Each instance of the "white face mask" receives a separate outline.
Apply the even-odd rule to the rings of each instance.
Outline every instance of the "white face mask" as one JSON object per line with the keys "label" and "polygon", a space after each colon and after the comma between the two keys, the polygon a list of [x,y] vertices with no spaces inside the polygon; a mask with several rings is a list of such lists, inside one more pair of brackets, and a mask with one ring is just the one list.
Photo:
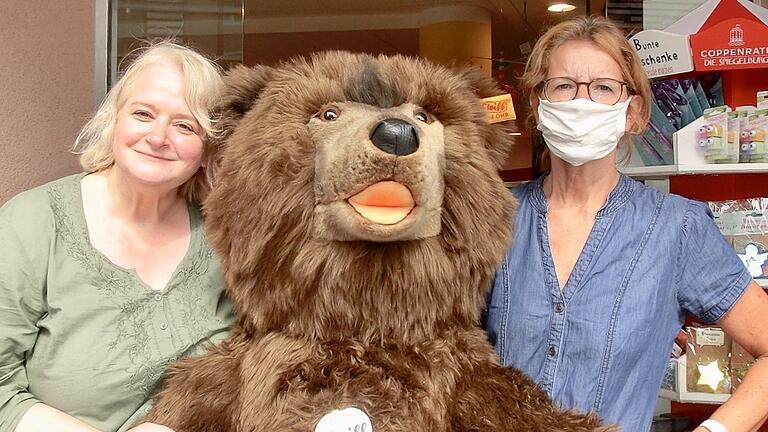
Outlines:
{"label": "white face mask", "polygon": [[615,149],[620,139],[625,134],[626,115],[631,99],[611,105],[600,104],[585,98],[578,98],[570,101],[560,102],[550,102],[539,98],[538,113],[538,124],[537,129],[541,131],[547,146],[554,155],[574,166],[579,166],[587,162],[600,159],[606,156]]}

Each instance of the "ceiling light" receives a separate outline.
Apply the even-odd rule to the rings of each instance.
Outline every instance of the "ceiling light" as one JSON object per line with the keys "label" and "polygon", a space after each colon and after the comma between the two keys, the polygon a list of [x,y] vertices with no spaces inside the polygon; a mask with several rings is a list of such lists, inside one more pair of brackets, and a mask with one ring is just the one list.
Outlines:
{"label": "ceiling light", "polygon": [[568,12],[572,11],[576,9],[576,6],[572,4],[563,2],[557,2],[559,3],[554,3],[548,6],[547,9],[548,11],[558,13],[564,12]]}

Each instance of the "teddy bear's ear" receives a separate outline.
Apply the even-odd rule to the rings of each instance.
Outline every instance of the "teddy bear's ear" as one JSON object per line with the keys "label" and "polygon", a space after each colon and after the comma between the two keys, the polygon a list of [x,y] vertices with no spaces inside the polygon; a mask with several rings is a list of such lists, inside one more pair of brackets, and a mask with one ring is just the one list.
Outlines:
{"label": "teddy bear's ear", "polygon": [[226,139],[240,120],[250,109],[274,74],[274,69],[267,66],[260,66],[250,67],[242,65],[237,65],[228,71],[224,77],[224,88],[220,99],[215,108],[216,116],[221,123],[223,133],[222,140]]}
{"label": "teddy bear's ear", "polygon": [[[485,146],[497,169],[501,169],[507,158],[512,145],[514,141],[510,134],[514,129],[514,121],[503,122],[488,124],[483,127],[484,134]],[[504,94],[505,92],[498,87],[497,82],[484,71],[478,67],[466,67],[458,71],[462,78],[478,98],[484,98]]]}

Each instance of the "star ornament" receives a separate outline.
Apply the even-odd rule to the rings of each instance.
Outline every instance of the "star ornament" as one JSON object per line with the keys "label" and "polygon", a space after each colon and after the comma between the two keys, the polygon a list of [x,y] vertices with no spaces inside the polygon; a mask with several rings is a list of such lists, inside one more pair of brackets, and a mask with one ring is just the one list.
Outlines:
{"label": "star ornament", "polygon": [[699,379],[696,385],[705,385],[710,387],[713,392],[716,391],[720,383],[725,379],[725,375],[720,368],[717,359],[708,364],[701,364],[697,365],[699,373]]}

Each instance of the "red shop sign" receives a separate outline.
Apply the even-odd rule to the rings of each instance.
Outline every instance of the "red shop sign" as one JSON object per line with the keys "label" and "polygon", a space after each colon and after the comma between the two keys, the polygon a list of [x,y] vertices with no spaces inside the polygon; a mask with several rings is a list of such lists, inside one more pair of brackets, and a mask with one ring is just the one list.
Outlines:
{"label": "red shop sign", "polygon": [[720,0],[704,19],[697,32],[695,29],[689,37],[695,70],[716,70],[762,68],[768,68],[768,10],[759,7],[744,0]]}
{"label": "red shop sign", "polygon": [[768,68],[768,28],[761,22],[740,18],[733,18],[721,22],[707,29],[690,36],[690,41],[696,70],[719,70],[757,68]]}

